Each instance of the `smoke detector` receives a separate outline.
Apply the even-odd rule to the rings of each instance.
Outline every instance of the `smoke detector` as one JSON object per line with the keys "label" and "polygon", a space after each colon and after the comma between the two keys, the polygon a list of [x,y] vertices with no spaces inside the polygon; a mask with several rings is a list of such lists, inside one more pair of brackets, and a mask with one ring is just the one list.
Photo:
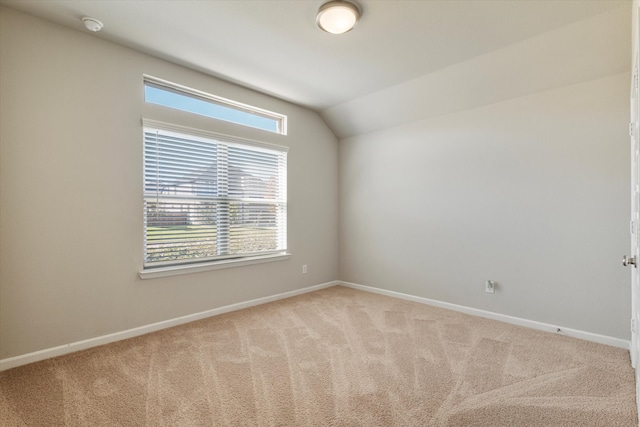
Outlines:
{"label": "smoke detector", "polygon": [[83,17],[82,20],[84,24],[87,29],[93,32],[97,32],[101,30],[103,27],[103,23],[100,21],[96,19],[88,17]]}

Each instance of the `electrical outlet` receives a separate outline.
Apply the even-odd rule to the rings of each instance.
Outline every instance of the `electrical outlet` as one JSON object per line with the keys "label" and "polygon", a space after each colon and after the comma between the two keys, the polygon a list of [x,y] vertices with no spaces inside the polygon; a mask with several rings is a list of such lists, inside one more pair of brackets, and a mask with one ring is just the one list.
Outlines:
{"label": "electrical outlet", "polygon": [[485,284],[485,292],[488,293],[495,293],[495,282],[491,281],[492,280],[487,280]]}
{"label": "electrical outlet", "polygon": [[303,274],[307,274],[307,265],[305,264],[303,265],[302,266],[302,272]]}

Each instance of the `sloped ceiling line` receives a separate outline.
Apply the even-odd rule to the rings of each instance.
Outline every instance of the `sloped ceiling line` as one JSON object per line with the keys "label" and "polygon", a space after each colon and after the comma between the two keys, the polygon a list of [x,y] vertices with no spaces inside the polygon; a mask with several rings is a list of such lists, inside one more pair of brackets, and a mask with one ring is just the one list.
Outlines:
{"label": "sloped ceiling line", "polygon": [[570,25],[566,26],[408,81],[324,110],[320,114],[337,136],[342,139],[436,116],[444,115],[523,96],[533,93],[584,82],[629,71],[631,56],[631,31],[630,8],[621,7]]}
{"label": "sloped ceiling line", "polygon": [[498,0],[422,0],[359,0],[365,12],[356,29],[339,37],[319,30],[315,24],[315,15],[323,0],[283,0],[155,1],[67,0],[45,1],[0,0],[0,4],[89,34],[82,24],[81,16],[95,17],[105,24],[102,31],[90,34],[320,112],[325,121],[339,138],[370,132],[386,127],[470,108],[538,91],[608,75],[629,68],[631,2],[627,0],[552,1]]}

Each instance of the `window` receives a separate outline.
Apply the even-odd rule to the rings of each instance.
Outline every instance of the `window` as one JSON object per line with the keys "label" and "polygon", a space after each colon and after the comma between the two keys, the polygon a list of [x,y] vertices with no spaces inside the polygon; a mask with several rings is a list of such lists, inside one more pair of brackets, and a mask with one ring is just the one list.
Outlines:
{"label": "window", "polygon": [[284,253],[287,245],[287,148],[259,142],[244,140],[152,121],[144,120],[144,267],[149,268]]}
{"label": "window", "polygon": [[243,104],[202,92],[150,77],[145,77],[144,85],[145,89],[145,101],[151,103],[213,118],[285,135],[286,131],[286,116]]}

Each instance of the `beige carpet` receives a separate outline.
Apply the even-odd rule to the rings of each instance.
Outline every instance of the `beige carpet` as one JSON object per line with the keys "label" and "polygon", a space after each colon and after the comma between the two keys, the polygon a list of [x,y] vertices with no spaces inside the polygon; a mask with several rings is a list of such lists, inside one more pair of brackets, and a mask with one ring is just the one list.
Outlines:
{"label": "beige carpet", "polygon": [[401,426],[637,426],[633,373],[625,350],[518,327],[406,301],[335,286],[328,289],[188,324],[148,335],[17,368],[0,373],[0,423],[5,426]]}

